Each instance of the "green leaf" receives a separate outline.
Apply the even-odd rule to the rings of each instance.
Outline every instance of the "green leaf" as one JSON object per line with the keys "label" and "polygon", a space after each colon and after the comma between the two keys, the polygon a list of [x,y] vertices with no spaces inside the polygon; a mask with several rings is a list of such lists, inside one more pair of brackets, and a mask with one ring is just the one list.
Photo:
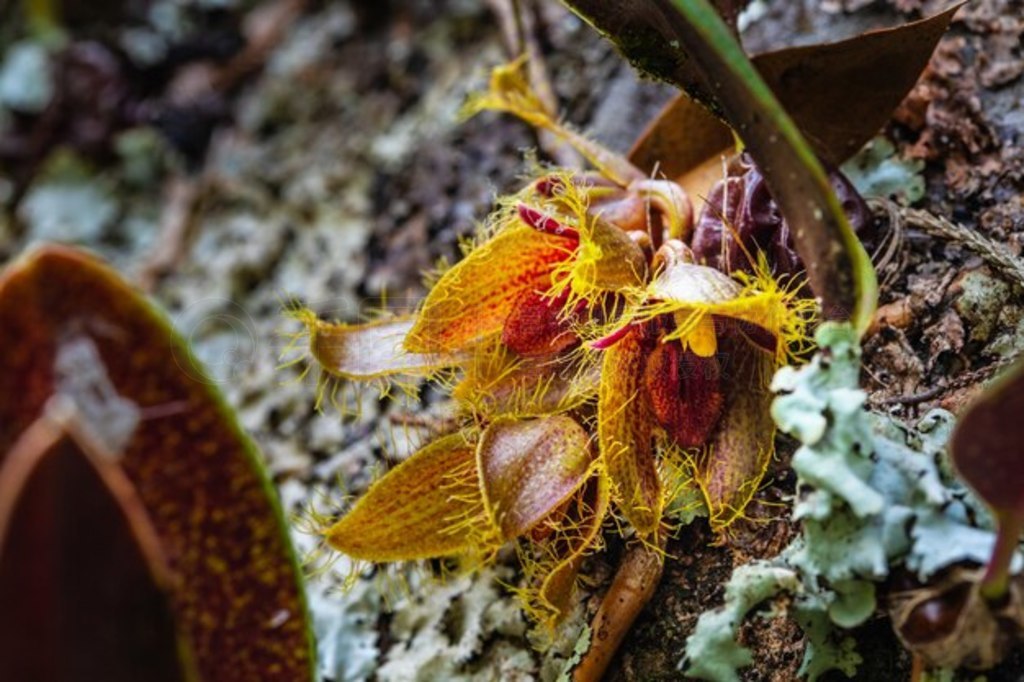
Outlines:
{"label": "green leaf", "polygon": [[694,97],[727,120],[743,139],[769,185],[786,218],[793,227],[797,249],[806,267],[810,286],[821,299],[826,317],[833,319],[851,319],[860,331],[867,328],[877,302],[877,284],[870,260],[852,230],[828,182],[824,168],[790,116],[784,110],[761,75],[751,63],[730,30],[706,0],[635,0],[611,5],[590,0],[572,0],[568,3],[603,28],[640,68],[683,86]]}

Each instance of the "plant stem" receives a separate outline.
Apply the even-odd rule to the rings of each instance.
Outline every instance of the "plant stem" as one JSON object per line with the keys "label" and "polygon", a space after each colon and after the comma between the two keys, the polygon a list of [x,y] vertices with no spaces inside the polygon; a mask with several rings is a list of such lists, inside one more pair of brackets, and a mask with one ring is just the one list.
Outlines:
{"label": "plant stem", "polygon": [[636,544],[628,550],[592,622],[592,645],[573,672],[572,682],[597,682],[602,679],[617,650],[637,617],[654,594],[660,581],[664,564],[664,544],[667,534],[663,527],[659,532],[659,546],[655,547],[641,542]]}
{"label": "plant stem", "polygon": [[980,593],[988,602],[997,602],[1005,596],[1008,590],[1011,564],[1018,545],[1021,532],[1024,528],[1024,515],[1017,513],[1007,513],[1003,512],[997,514],[998,528],[995,546],[980,585]]}
{"label": "plant stem", "polygon": [[708,77],[709,84],[726,118],[740,135],[764,176],[783,213],[791,223],[797,249],[807,269],[808,280],[816,294],[823,299],[825,317],[832,319],[850,319],[861,334],[867,329],[877,302],[877,283],[873,267],[832,189],[824,168],[798,128],[749,59],[729,28],[707,0],[670,0],[682,19],[678,24],[681,41],[687,53]]}

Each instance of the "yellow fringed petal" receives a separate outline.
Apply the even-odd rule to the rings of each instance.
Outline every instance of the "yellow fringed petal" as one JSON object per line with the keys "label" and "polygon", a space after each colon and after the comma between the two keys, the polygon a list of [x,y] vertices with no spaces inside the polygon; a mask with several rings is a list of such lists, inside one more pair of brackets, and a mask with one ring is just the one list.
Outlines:
{"label": "yellow fringed petal", "polygon": [[557,265],[571,256],[575,243],[559,237],[545,234],[527,227],[513,227],[502,231],[476,249],[439,279],[427,297],[405,342],[406,350],[413,353],[435,353],[458,352],[489,336],[500,332],[514,305],[521,295],[527,292],[547,292],[551,286],[552,273]]}
{"label": "yellow fringed petal", "polygon": [[648,287],[649,302],[640,308],[635,317],[641,321],[672,313],[676,324],[674,330],[665,336],[665,340],[678,339],[699,355],[713,352],[710,337],[713,333],[713,318],[722,318],[753,325],[761,330],[760,336],[767,336],[776,340],[774,345],[776,362],[781,364],[807,345],[807,326],[813,318],[815,302],[810,299],[800,298],[794,281],[784,286],[773,278],[762,255],[755,274],[733,273],[737,280],[711,268],[686,262],[673,262]]}
{"label": "yellow fringed petal", "polygon": [[698,457],[694,477],[704,496],[709,512],[709,521],[713,530],[722,531],[742,516],[743,512],[760,485],[774,452],[775,426],[770,414],[770,407],[773,396],[768,388],[770,375],[774,368],[774,357],[756,351],[744,342],[729,342],[726,352],[735,354],[736,359],[734,379],[725,384],[725,407],[722,419],[706,451]]}
{"label": "yellow fringed petal", "polygon": [[525,55],[512,62],[497,66],[492,70],[488,90],[471,96],[461,112],[462,116],[471,117],[483,111],[492,110],[510,113],[537,128],[548,129],[556,125],[554,117],[530,86],[523,71],[526,60]]}
{"label": "yellow fringed petal", "polygon": [[483,505],[475,464],[475,447],[458,433],[430,443],[378,480],[344,517],[324,532],[325,538],[330,546],[356,559],[378,562],[413,560],[462,554],[481,549],[478,545],[480,534],[467,531],[466,523],[482,517]]}
{"label": "yellow fringed petal", "polygon": [[408,316],[381,320],[363,324],[330,323],[320,320],[310,310],[299,310],[291,314],[307,326],[310,353],[319,366],[331,375],[353,380],[362,381],[397,375],[424,375],[440,369],[458,364],[461,359],[451,354],[432,354],[410,353],[403,346],[406,336],[415,323],[415,318]]}
{"label": "yellow fringed petal", "polygon": [[611,484],[605,472],[599,468],[585,486],[577,493],[565,515],[551,524],[550,533],[544,540],[533,543],[530,553],[522,558],[528,586],[521,594],[525,609],[547,632],[551,632],[570,611],[577,577],[583,560],[587,554],[598,549],[602,542],[600,531],[609,509]]}
{"label": "yellow fringed petal", "polygon": [[744,295],[729,301],[718,303],[708,309],[716,315],[746,322],[756,325],[774,336],[779,336],[782,332],[784,327],[793,314],[784,297],[777,293],[766,292]]}
{"label": "yellow fringed petal", "polygon": [[624,289],[641,287],[647,276],[647,263],[642,249],[622,230],[600,219],[592,219],[587,229],[581,231],[580,249],[572,268],[572,284],[575,292],[589,298],[593,292],[619,292]]}
{"label": "yellow fringed petal", "polygon": [[604,351],[598,402],[598,438],[601,454],[614,487],[615,501],[629,522],[643,535],[653,532],[659,527],[663,501],[652,444],[653,424],[652,417],[642,392],[645,356],[647,352],[642,343],[642,331],[635,329],[628,332],[616,343]]}
{"label": "yellow fringed petal", "polygon": [[482,111],[491,110],[506,112],[516,116],[533,126],[550,132],[574,148],[607,177],[624,187],[630,182],[648,177],[625,158],[606,149],[600,145],[558,122],[533,90],[522,71],[526,61],[525,56],[508,64],[497,66],[492,71],[488,91],[471,96],[462,112],[463,116],[472,116]]}
{"label": "yellow fringed petal", "polygon": [[565,412],[596,396],[599,370],[598,364],[581,354],[572,352],[555,357],[522,358],[500,345],[493,348],[477,350],[467,364],[461,380],[452,389],[451,396],[475,413],[490,417],[505,415],[525,418]]}

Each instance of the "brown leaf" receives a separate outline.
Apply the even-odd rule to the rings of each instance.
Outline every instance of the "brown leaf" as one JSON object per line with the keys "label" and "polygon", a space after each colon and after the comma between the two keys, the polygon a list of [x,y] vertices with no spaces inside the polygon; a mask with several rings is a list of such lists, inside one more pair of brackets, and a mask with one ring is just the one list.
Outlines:
{"label": "brown leaf", "polygon": [[172,610],[172,575],[155,532],[131,484],[103,448],[89,447],[46,417],[29,427],[0,464],[0,604],[0,680],[81,680],[178,682],[196,679],[187,642],[183,641]]}
{"label": "brown leaf", "polygon": [[[177,582],[172,601],[203,679],[230,682],[236,680],[296,680],[312,678],[312,646],[298,571],[282,516],[257,452],[162,316],[110,269],[90,256],[68,247],[48,246],[29,254],[7,269],[0,279],[0,373],[10,389],[0,392],[0,453],[7,452],[56,392],[72,396],[89,429],[103,435],[107,443],[121,442],[119,465],[146,509]],[[131,428],[130,407],[159,413]],[[104,401],[85,380],[91,378],[121,398]],[[77,351],[92,347],[92,358]]]}
{"label": "brown leaf", "polygon": [[[838,166],[875,135],[916,82],[960,4],[944,12],[890,29],[871,31],[839,42],[784,49],[751,57],[754,64],[823,161]],[[656,167],[669,178],[681,178],[711,160],[705,171],[721,177],[719,155],[732,147],[734,139],[728,126],[697,101],[683,93],[667,105],[636,142],[628,158],[640,168],[649,172]],[[694,194],[690,186],[691,197],[705,196],[707,190]]]}
{"label": "brown leaf", "polygon": [[[614,3],[603,0],[567,0],[566,4],[615,45],[623,55],[640,71],[678,85],[707,107],[717,110],[717,106],[706,76],[681,48],[677,39],[683,32],[682,19],[669,0],[620,0]],[[728,0],[719,0],[718,5],[728,4]]]}
{"label": "brown leaf", "polygon": [[1020,418],[1024,413],[1024,362],[1018,361],[1015,365],[984,391],[960,417],[950,441],[951,456],[957,472],[985,502],[1001,515],[1024,516],[1024,458],[1021,447],[1024,442],[1024,421]]}

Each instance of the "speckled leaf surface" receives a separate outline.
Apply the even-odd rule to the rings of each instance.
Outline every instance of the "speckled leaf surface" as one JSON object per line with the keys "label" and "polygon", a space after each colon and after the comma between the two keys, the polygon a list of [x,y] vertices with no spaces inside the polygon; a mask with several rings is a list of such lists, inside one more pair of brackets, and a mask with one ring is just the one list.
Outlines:
{"label": "speckled leaf surface", "polygon": [[31,253],[10,267],[0,279],[0,376],[4,376],[0,400],[0,452],[4,452],[36,418],[54,390],[54,360],[62,345],[83,337],[94,343],[110,382],[119,395],[153,417],[144,418],[124,446],[120,463],[146,509],[178,584],[174,594],[175,609],[194,649],[197,666],[206,681],[311,679],[312,648],[298,572],[279,509],[256,450],[236,424],[214,388],[190,362],[190,356],[167,322],[112,270],[83,252],[61,247],[47,247]]}

